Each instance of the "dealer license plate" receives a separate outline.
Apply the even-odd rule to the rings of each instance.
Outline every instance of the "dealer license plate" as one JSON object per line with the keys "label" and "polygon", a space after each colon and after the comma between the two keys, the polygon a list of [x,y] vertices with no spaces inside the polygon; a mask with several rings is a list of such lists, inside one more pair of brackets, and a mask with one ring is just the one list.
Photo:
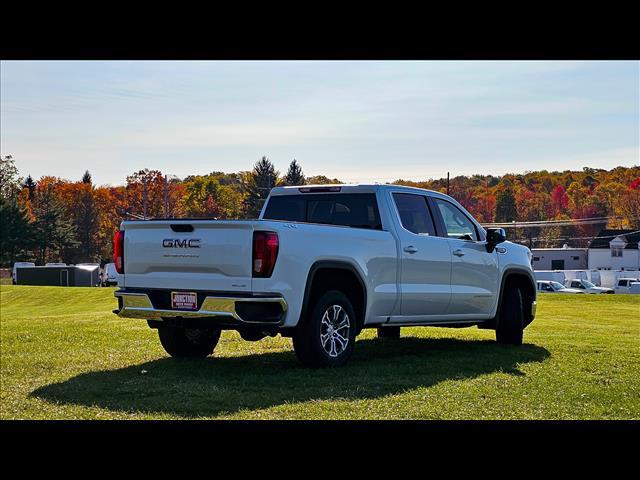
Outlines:
{"label": "dealer license plate", "polygon": [[171,292],[171,301],[173,309],[192,310],[197,310],[197,294],[194,292]]}

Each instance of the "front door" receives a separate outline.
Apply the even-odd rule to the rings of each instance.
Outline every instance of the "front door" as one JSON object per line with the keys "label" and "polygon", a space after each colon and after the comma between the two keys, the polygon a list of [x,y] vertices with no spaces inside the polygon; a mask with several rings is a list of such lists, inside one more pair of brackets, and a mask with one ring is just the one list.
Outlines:
{"label": "front door", "polygon": [[487,315],[491,313],[497,299],[499,283],[499,270],[497,258],[497,251],[487,252],[486,243],[481,236],[481,232],[465,213],[452,203],[444,199],[434,198],[434,203],[438,208],[446,233],[452,256],[451,291],[451,300],[447,313],[451,315]]}
{"label": "front door", "polygon": [[451,273],[451,254],[446,238],[437,237],[433,219],[425,196],[419,194],[393,193],[392,198],[397,210],[401,225],[398,229],[400,240],[401,271],[400,276],[401,305],[400,309],[401,317],[394,317],[390,322],[421,321],[416,318],[408,319],[408,317],[445,315],[450,301],[451,293],[450,279]]}

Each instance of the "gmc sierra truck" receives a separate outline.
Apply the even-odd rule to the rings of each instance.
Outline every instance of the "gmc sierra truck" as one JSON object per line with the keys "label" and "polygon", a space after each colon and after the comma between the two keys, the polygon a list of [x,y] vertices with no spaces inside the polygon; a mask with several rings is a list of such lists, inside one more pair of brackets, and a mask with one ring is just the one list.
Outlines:
{"label": "gmc sierra truck", "polygon": [[356,336],[365,328],[377,328],[377,336],[398,338],[402,326],[468,327],[494,329],[498,343],[521,345],[524,328],[534,319],[536,307],[536,285],[531,265],[531,253],[527,247],[506,241],[504,229],[485,229],[452,197],[434,191],[391,185],[324,185],[273,188],[257,220],[165,219],[123,222],[114,239],[114,260],[118,273],[118,316],[147,320],[149,326],[158,330],[160,342],[169,355],[179,357],[203,357],[212,354],[223,329],[236,329],[245,340],[254,341],[279,334],[292,338],[296,356],[307,367],[330,367],[343,365],[353,354]]}

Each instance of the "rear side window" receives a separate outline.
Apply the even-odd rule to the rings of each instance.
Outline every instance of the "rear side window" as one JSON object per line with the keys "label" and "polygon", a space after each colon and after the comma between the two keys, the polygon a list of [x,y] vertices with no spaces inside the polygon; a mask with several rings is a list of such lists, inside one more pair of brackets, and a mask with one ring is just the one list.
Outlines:
{"label": "rear side window", "polygon": [[393,198],[399,213],[400,220],[404,228],[412,233],[435,236],[436,234],[433,220],[428,207],[426,197],[421,195],[398,193],[394,193]]}
{"label": "rear side window", "polygon": [[264,219],[314,223],[347,226],[355,228],[380,229],[382,228],[375,194],[350,194],[311,194],[272,196],[265,210]]}
{"label": "rear side window", "polygon": [[275,196],[270,198],[263,218],[267,219],[300,222],[305,222],[306,201],[302,195],[291,195],[289,196]]}

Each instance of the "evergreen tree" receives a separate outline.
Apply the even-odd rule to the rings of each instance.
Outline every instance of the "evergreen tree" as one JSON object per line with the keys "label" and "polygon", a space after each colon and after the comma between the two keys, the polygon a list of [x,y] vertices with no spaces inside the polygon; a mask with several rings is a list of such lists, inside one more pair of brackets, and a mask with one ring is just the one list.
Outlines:
{"label": "evergreen tree", "polygon": [[498,192],[496,202],[495,221],[499,223],[515,221],[517,218],[517,214],[515,197],[511,188],[505,188]]}
{"label": "evergreen tree", "polygon": [[78,245],[75,226],[66,218],[64,206],[55,196],[52,187],[48,186],[37,192],[33,211],[36,219],[33,224],[33,235],[39,263],[44,264],[47,260],[51,258],[57,261],[63,249],[67,249],[75,247]]}
{"label": "evergreen tree", "polygon": [[29,195],[29,201],[33,201],[34,196],[36,188],[36,184],[32,177],[28,175],[24,182],[23,187],[28,189]]}
{"label": "evergreen tree", "polygon": [[62,254],[71,263],[98,261],[100,247],[99,242],[99,231],[100,227],[99,214],[94,195],[93,188],[89,185],[83,182],[75,204],[75,208],[71,217],[73,226],[75,227],[76,235],[78,242],[75,246],[68,246],[64,248]]}
{"label": "evergreen tree", "polygon": [[23,258],[31,245],[31,227],[29,223],[25,209],[19,205],[16,199],[5,199],[0,197],[0,264],[11,266],[18,260]]}
{"label": "evergreen tree", "polygon": [[91,185],[92,183],[92,179],[91,175],[88,170],[86,170],[82,178],[82,183]]}
{"label": "evergreen tree", "polygon": [[246,204],[245,202],[246,216],[249,218],[257,218],[266,198],[273,187],[275,187],[278,177],[278,173],[273,164],[265,155],[254,165],[253,171],[244,177],[244,188],[246,192]]}
{"label": "evergreen tree", "polygon": [[300,185],[305,185],[305,178],[302,169],[295,158],[290,164],[284,180],[284,184],[289,186]]}

